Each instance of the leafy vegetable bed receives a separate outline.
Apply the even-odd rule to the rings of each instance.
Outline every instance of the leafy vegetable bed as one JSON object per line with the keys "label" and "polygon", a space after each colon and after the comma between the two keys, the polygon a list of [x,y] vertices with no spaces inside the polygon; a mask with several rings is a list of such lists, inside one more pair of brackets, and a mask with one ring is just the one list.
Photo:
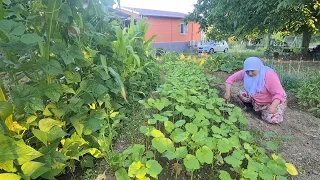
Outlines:
{"label": "leafy vegetable bed", "polygon": [[[166,82],[156,91],[160,94],[158,98],[150,98],[145,101],[140,101],[146,108],[151,109],[154,113],[147,117],[146,126],[141,126],[140,130],[147,138],[145,145],[137,144],[130,147],[122,153],[121,167],[116,173],[117,179],[129,179],[129,177],[140,179],[150,179],[150,177],[157,178],[160,173],[164,171],[159,162],[167,162],[175,168],[177,178],[182,171],[188,171],[191,175],[191,179],[198,173],[200,169],[210,169],[213,179],[219,178],[223,180],[236,179],[266,179],[264,180],[277,179],[279,180],[286,179],[290,176],[288,172],[292,175],[296,175],[297,173],[293,165],[288,163],[279,155],[274,154],[270,157],[265,149],[254,144],[254,139],[250,132],[242,129],[247,122],[246,118],[242,114],[241,109],[231,104],[226,104],[224,100],[218,97],[217,90],[209,86],[208,79],[203,73],[198,65],[191,65],[182,61],[167,61],[164,66],[166,73]],[[124,169],[128,167],[128,172]]]}

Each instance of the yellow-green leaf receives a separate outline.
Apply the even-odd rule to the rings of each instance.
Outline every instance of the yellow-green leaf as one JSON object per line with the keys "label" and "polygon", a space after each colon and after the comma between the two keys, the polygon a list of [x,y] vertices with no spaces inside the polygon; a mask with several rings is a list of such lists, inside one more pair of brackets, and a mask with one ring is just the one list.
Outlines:
{"label": "yellow-green leaf", "polygon": [[114,112],[110,114],[110,118],[114,118],[115,117],[120,113],[118,112]]}
{"label": "yellow-green leaf", "polygon": [[165,137],[163,133],[160,131],[156,129],[154,129],[151,131],[151,135],[156,138],[161,137]]}
{"label": "yellow-green leaf", "polygon": [[0,179],[3,180],[20,180],[21,178],[19,175],[11,173],[4,173],[0,174]]}
{"label": "yellow-green leaf", "polygon": [[128,173],[129,177],[135,177],[135,175],[136,175],[138,171],[143,165],[139,160],[138,162],[134,162],[129,166]]}
{"label": "yellow-green leaf", "polygon": [[15,172],[18,170],[14,167],[13,160],[8,161],[3,163],[0,163],[0,169],[1,169],[7,172]]}
{"label": "yellow-green leaf", "polygon": [[298,174],[298,172],[294,165],[290,163],[285,163],[285,164],[287,168],[288,173],[293,176],[297,176]]}
{"label": "yellow-green leaf", "polygon": [[273,153],[272,156],[273,160],[277,160],[278,158],[278,156],[277,155]]}

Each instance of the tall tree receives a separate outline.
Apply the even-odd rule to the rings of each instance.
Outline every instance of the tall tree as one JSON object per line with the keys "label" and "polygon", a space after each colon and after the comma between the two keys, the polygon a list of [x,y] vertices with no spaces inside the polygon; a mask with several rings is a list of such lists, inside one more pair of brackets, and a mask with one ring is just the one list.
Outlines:
{"label": "tall tree", "polygon": [[303,34],[302,52],[306,53],[312,34],[318,31],[319,25],[318,19],[320,18],[319,8],[320,6],[319,1],[315,0],[267,0],[269,1],[261,0],[198,0],[193,12],[189,14],[185,19],[199,22],[202,29],[206,31],[208,36],[215,39],[224,39],[231,36],[234,36],[239,39],[258,36],[259,35],[267,33],[282,32],[287,32]]}

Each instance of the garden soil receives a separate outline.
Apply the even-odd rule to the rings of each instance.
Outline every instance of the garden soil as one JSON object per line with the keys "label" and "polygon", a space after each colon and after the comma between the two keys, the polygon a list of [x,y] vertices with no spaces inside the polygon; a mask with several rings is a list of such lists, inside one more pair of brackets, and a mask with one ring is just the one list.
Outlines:
{"label": "garden soil", "polygon": [[[320,119],[313,116],[309,113],[302,111],[297,108],[296,102],[293,97],[289,93],[288,102],[288,106],[285,111],[284,120],[281,124],[277,125],[273,125],[265,123],[256,115],[252,112],[244,112],[244,114],[248,120],[248,130],[258,131],[263,133],[265,132],[274,131],[277,135],[281,137],[286,136],[291,136],[293,139],[284,141],[280,146],[280,151],[286,161],[295,165],[299,172],[298,176],[291,178],[297,180],[320,180]],[[231,103],[238,105],[240,101],[237,97],[237,93],[243,88],[243,83],[236,83],[232,86]],[[224,80],[230,75],[222,72],[218,72],[213,75],[222,78]],[[223,84],[218,87],[221,91],[221,95],[223,95],[225,91],[225,86]]]}

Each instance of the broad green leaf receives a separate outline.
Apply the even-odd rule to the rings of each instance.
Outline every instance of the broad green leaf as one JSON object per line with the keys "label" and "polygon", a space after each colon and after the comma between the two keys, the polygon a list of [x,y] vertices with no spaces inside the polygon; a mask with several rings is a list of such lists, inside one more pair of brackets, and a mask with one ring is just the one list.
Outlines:
{"label": "broad green leaf", "polygon": [[36,43],[43,40],[41,37],[36,34],[24,34],[20,37],[22,38],[19,40],[25,44],[29,44]]}
{"label": "broad green leaf", "polygon": [[186,109],[184,108],[186,107],[177,105],[176,107],[175,105],[175,109],[180,112],[182,112]]}
{"label": "broad green leaf", "polygon": [[154,153],[151,151],[146,151],[145,156],[146,158],[150,158],[149,159],[154,157]]}
{"label": "broad green leaf", "polygon": [[218,172],[220,173],[219,176],[220,180],[232,180],[231,176],[230,175],[227,171],[221,170]]}
{"label": "broad green leaf", "polygon": [[142,167],[137,171],[136,176],[136,178],[139,179],[145,179],[146,177],[145,176],[147,173],[148,169],[146,167]]}
{"label": "broad green leaf", "polygon": [[224,139],[219,139],[218,142],[218,148],[219,152],[224,153],[225,153],[229,152],[232,148],[233,147],[231,143],[230,143],[228,139],[222,138]]}
{"label": "broad green leaf", "polygon": [[222,134],[222,130],[218,127],[214,125],[214,126],[211,127],[211,130],[214,132],[212,133],[218,134]]}
{"label": "broad green leaf", "polygon": [[201,108],[200,108],[198,109],[201,114],[207,118],[211,118],[213,116],[210,114],[211,113],[206,110]]}
{"label": "broad green leaf", "polygon": [[80,121],[80,117],[74,116],[76,117],[71,117],[71,120],[70,120],[73,126],[77,132],[79,136],[80,135],[81,136],[83,132],[84,128],[84,124]]}
{"label": "broad green leaf", "polygon": [[189,117],[189,118],[193,118],[196,112],[193,108],[189,108],[191,109],[184,109],[182,113],[184,114],[182,115]]}
{"label": "broad green leaf", "polygon": [[162,96],[161,101],[165,107],[166,107],[172,104],[172,102],[166,98],[163,98]]}
{"label": "broad green leaf", "polygon": [[[136,175],[139,171],[140,170],[145,166],[139,161],[136,162],[133,162],[129,167],[128,171],[128,175],[131,177],[135,177]],[[146,170],[145,173],[146,175]]]}
{"label": "broad green leaf", "polygon": [[174,125],[171,121],[166,121],[165,123],[164,121],[165,130],[169,133],[170,133],[174,130],[175,126]]}
{"label": "broad green leaf", "polygon": [[203,164],[205,163],[210,164],[213,162],[213,152],[206,146],[204,146],[202,147],[196,151],[196,156],[200,163]]}
{"label": "broad green leaf", "polygon": [[62,90],[60,86],[61,85],[55,84],[50,84],[45,90],[45,94],[49,99],[50,97],[51,101],[56,102],[58,102],[62,94]]}
{"label": "broad green leaf", "polygon": [[35,137],[36,137],[42,142],[46,145],[47,145],[48,139],[48,133],[46,132],[40,131],[42,130],[34,129],[32,132]]}
{"label": "broad green leaf", "polygon": [[212,137],[208,137],[203,141],[205,142],[203,142],[205,146],[206,146],[210,149],[212,150],[217,148],[217,139]]}
{"label": "broad green leaf", "polygon": [[32,179],[36,179],[37,178],[48,171],[51,168],[45,167],[45,164],[39,162],[31,161],[26,163],[21,166],[21,169],[24,174],[25,175],[32,178]]}
{"label": "broad green leaf", "polygon": [[83,134],[85,135],[89,135],[101,129],[104,121],[104,119],[96,118],[90,118],[89,120],[84,123],[84,127]]}
{"label": "broad green leaf", "polygon": [[147,123],[152,125],[157,123],[157,120],[155,119],[150,119],[147,121],[149,122]]}
{"label": "broad green leaf", "polygon": [[254,171],[249,169],[246,169],[242,171],[243,175],[243,177],[244,177],[251,180],[256,180],[258,177],[258,173]]}
{"label": "broad green leaf", "polygon": [[75,94],[75,91],[67,85],[63,84],[61,84],[61,90],[66,93]]}
{"label": "broad green leaf", "polygon": [[198,128],[195,124],[191,123],[187,123],[185,126],[186,130],[191,133],[193,134],[197,133],[198,129]]}
{"label": "broad green leaf", "polygon": [[206,139],[208,135],[207,132],[202,129],[200,129],[198,133],[197,131],[197,133],[192,135],[191,139],[196,142],[200,142],[205,140]]}
{"label": "broad green leaf", "polygon": [[69,84],[71,83],[80,82],[81,80],[81,76],[79,72],[73,71],[66,71],[65,70],[64,75],[66,79],[68,84],[69,82]]}
{"label": "broad green leaf", "polygon": [[37,116],[32,115],[27,118],[27,123],[29,123],[29,124],[33,122],[37,119]]}
{"label": "broad green leaf", "polygon": [[281,176],[277,175],[275,179],[278,180],[288,180],[285,176]]}
{"label": "broad green leaf", "polygon": [[175,123],[175,127],[180,127],[184,125],[186,121],[184,120],[180,120]]}
{"label": "broad green leaf", "polygon": [[161,115],[166,116],[168,117],[173,116],[173,111],[164,111],[166,112],[162,112]]}
{"label": "broad green leaf", "polygon": [[43,65],[40,64],[40,65],[44,72],[45,72],[50,75],[54,76],[63,74],[62,68],[59,62],[55,60],[50,60],[50,61]]}
{"label": "broad green leaf", "polygon": [[185,166],[188,171],[193,171],[199,169],[200,169],[200,165],[199,162],[196,157],[190,154],[188,154],[184,159],[183,161]]}
{"label": "broad green leaf", "polygon": [[245,141],[251,143],[255,140],[254,139],[253,137],[249,131],[240,131],[240,133],[239,138],[240,138]]}
{"label": "broad green leaf", "polygon": [[13,160],[8,161],[3,163],[0,163],[0,169],[5,171],[8,172],[16,172],[17,170],[13,163]]}
{"label": "broad green leaf", "polygon": [[260,172],[265,166],[253,160],[248,160],[248,164],[247,169],[248,169],[252,170],[256,172]]}
{"label": "broad green leaf", "polygon": [[211,110],[215,108],[214,107],[213,105],[208,103],[207,105],[206,103],[206,108]]}
{"label": "broad green leaf", "polygon": [[49,132],[52,127],[57,126],[61,124],[62,124],[62,122],[55,120],[54,120],[50,118],[46,118],[39,121],[39,129],[44,132]]}
{"label": "broad green leaf", "polygon": [[21,178],[22,177],[16,174],[10,173],[1,173],[0,175],[0,179],[3,180],[20,180]]}
{"label": "broad green leaf", "polygon": [[1,102],[0,103],[0,117],[3,121],[4,120],[9,116],[10,116],[11,113],[12,115],[13,109],[13,108],[11,104],[7,102],[3,102],[5,101]]}
{"label": "broad green leaf", "polygon": [[182,146],[178,148],[176,148],[176,154],[177,158],[176,156],[177,159],[182,159],[186,157],[188,153],[188,150],[186,146]]}
{"label": "broad green leaf", "polygon": [[66,167],[67,165],[63,163],[54,163],[51,167],[51,169],[45,173],[41,175],[42,178],[49,179],[55,179],[55,177],[59,175]]}
{"label": "broad green leaf", "polygon": [[216,108],[214,110],[215,114],[219,115],[220,117],[221,114],[220,110]]}
{"label": "broad green leaf", "polygon": [[[31,147],[25,144],[22,140],[18,141],[16,141],[12,139],[9,137],[2,135],[0,135],[0,163],[3,163],[12,160],[17,160],[17,163],[20,165],[30,161],[41,156],[42,156],[42,154]],[[12,149],[15,149],[15,151],[12,151]]]}
{"label": "broad green leaf", "polygon": [[267,148],[271,150],[277,151],[278,149],[278,144],[274,142],[270,141],[268,141],[267,144]]}
{"label": "broad green leaf", "polygon": [[158,100],[154,103],[154,107],[155,107],[160,111],[165,107],[163,103]]}
{"label": "broad green leaf", "polygon": [[156,138],[161,137],[165,137],[163,133],[160,131],[156,129],[154,129],[151,131],[151,135]]}
{"label": "broad green leaf", "polygon": [[162,116],[159,114],[153,114],[154,119],[155,119],[161,122],[165,122],[168,121],[168,117]]}
{"label": "broad green leaf", "polygon": [[163,157],[165,157],[169,160],[171,160],[176,159],[177,155],[175,151],[167,150],[169,151],[166,151],[163,155]]}
{"label": "broad green leaf", "polygon": [[259,177],[261,177],[261,179],[266,180],[274,179],[273,178],[273,173],[268,171],[263,171],[259,172]]}
{"label": "broad green leaf", "polygon": [[93,168],[94,166],[94,157],[93,157],[89,155],[86,155],[81,159],[80,164],[82,168]]}
{"label": "broad green leaf", "polygon": [[287,174],[287,170],[285,169],[287,169],[285,165],[282,166],[278,164],[274,161],[270,161],[267,163],[267,167],[275,174],[279,175],[283,175]]}
{"label": "broad green leaf", "polygon": [[157,151],[161,153],[165,152],[168,148],[169,145],[172,145],[172,141],[169,139],[163,137],[159,137],[157,138],[153,138],[152,141],[152,145]]}
{"label": "broad green leaf", "polygon": [[188,139],[189,133],[187,132],[183,132],[178,134],[177,134],[173,137],[173,141],[176,142],[182,142]]}
{"label": "broad green leaf", "polygon": [[22,25],[17,27],[10,33],[17,36],[20,36],[24,34],[25,30],[25,26]]}
{"label": "broad green leaf", "polygon": [[273,138],[277,136],[277,133],[273,131],[269,131],[265,133],[263,137],[267,139],[269,138]]}
{"label": "broad green leaf", "polygon": [[243,160],[245,158],[244,153],[246,153],[242,150],[234,150],[232,154],[232,156],[236,158],[236,159]]}
{"label": "broad green leaf", "polygon": [[124,168],[121,168],[115,172],[116,179],[119,180],[130,180],[130,176],[129,178],[128,174]]}
{"label": "broad green leaf", "polygon": [[154,160],[150,160],[146,162],[146,166],[148,169],[148,173],[151,177],[156,178],[157,178],[157,176],[161,173],[162,169],[161,165],[156,161]]}
{"label": "broad green leaf", "polygon": [[140,132],[146,135],[147,135],[148,131],[149,133],[149,128],[146,126],[140,126],[139,131],[140,129]]}
{"label": "broad green leaf", "polygon": [[53,129],[52,127],[48,133],[48,141],[53,141],[57,139],[65,136],[68,135],[68,134],[63,131],[60,127],[56,126],[53,127]]}
{"label": "broad green leaf", "polygon": [[201,121],[206,119],[204,115],[200,112],[196,112],[195,115],[196,116],[195,120],[199,121],[200,123]]}
{"label": "broad green leaf", "polygon": [[224,161],[229,164],[233,166],[234,167],[239,167],[242,163],[242,161],[238,159],[233,156],[228,156],[224,158]]}

